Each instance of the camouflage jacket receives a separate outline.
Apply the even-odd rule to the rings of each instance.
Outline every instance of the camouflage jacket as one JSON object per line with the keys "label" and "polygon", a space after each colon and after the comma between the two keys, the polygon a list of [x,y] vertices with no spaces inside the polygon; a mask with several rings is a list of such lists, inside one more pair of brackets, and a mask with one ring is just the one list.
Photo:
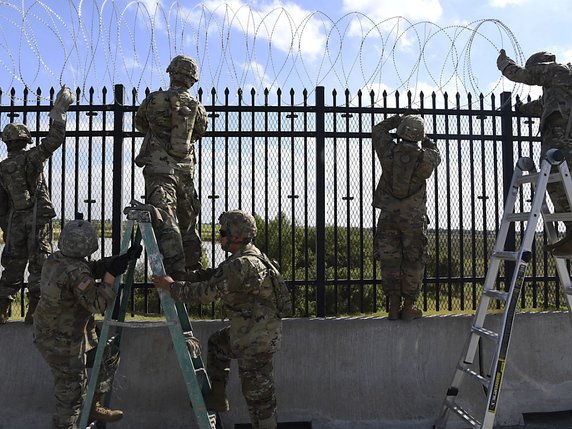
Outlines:
{"label": "camouflage jacket", "polygon": [[534,67],[530,69],[525,68],[513,63],[505,67],[502,72],[505,77],[512,81],[524,84],[542,86],[543,90],[542,102],[541,129],[545,124],[546,119],[553,113],[558,113],[567,120],[572,111],[572,64],[565,64],[552,63]]}
{"label": "camouflage jacket", "polygon": [[149,94],[140,106],[135,116],[135,125],[138,130],[146,134],[139,153],[135,160],[136,164],[140,167],[145,167],[146,172],[152,174],[173,174],[175,170],[184,171],[190,171],[193,175],[196,162],[194,143],[203,136],[206,131],[207,125],[206,111],[203,105],[192,97],[188,91],[182,88],[172,87],[166,91],[156,91]]}
{"label": "camouflage jacket", "polygon": [[36,223],[45,223],[56,215],[50,197],[43,171],[45,161],[61,146],[65,139],[65,124],[53,121],[49,129],[48,136],[42,140],[39,145],[27,150],[8,151],[8,157],[0,162],[0,212],[0,226],[6,226],[7,218],[10,210],[32,212],[36,204]]}
{"label": "camouflage jacket", "polygon": [[248,244],[219,265],[210,279],[197,282],[176,282],[172,284],[171,291],[174,299],[205,304],[221,299],[225,313],[230,321],[230,332],[231,350],[238,355],[253,355],[259,353],[271,353],[279,350],[281,338],[282,323],[278,313],[271,276],[269,270],[260,257],[263,253],[253,244]]}
{"label": "camouflage jacket", "polygon": [[397,127],[401,119],[399,116],[393,116],[375,125],[372,131],[372,139],[375,151],[382,167],[382,174],[374,194],[373,206],[381,208],[391,200],[410,200],[419,204],[424,204],[426,199],[426,182],[441,161],[440,153],[435,143],[430,138],[425,138],[422,142],[422,148],[415,143],[403,142],[397,143],[388,131]]}
{"label": "camouflage jacket", "polygon": [[34,314],[34,338],[42,347],[57,355],[76,355],[84,353],[97,345],[97,337],[93,320],[93,314],[101,314],[109,304],[113,303],[115,296],[112,285],[101,282],[97,283],[95,279],[102,278],[105,273],[105,259],[97,261],[88,261],[82,258],[76,258],[68,257],[57,251],[48,258],[43,266],[41,278],[41,298]]}

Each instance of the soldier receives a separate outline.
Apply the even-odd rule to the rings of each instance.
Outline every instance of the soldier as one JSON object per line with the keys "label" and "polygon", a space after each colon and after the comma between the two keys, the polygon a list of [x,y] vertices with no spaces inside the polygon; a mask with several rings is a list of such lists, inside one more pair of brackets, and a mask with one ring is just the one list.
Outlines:
{"label": "soldier", "polygon": [[[139,257],[141,246],[131,248],[123,255],[110,257],[97,261],[88,261],[84,259],[98,249],[98,238],[95,230],[89,222],[82,220],[75,220],[66,224],[61,233],[58,245],[59,249],[48,258],[43,267],[41,279],[41,296],[34,318],[34,342],[51,369],[54,377],[54,389],[56,401],[56,411],[53,418],[53,428],[58,429],[75,429],[85,395],[87,375],[86,362],[93,362],[98,341],[93,314],[102,314],[115,298],[113,287],[115,276],[122,274],[127,268],[130,258]],[[100,401],[103,394],[111,390],[114,375],[119,363],[119,348],[110,340],[104,349],[103,362],[94,398],[90,419],[106,423],[120,420],[124,413],[120,410],[113,410],[102,406]],[[101,277],[101,282],[96,282]]]}
{"label": "soldier", "polygon": [[251,215],[238,209],[221,214],[219,218],[220,228],[220,241],[222,249],[232,254],[212,274],[202,270],[191,273],[189,282],[174,281],[170,276],[154,277],[154,283],[156,287],[170,292],[174,299],[205,304],[221,299],[230,325],[216,332],[208,340],[207,371],[212,382],[211,392],[204,397],[208,410],[224,412],[230,410],[225,391],[230,369],[230,359],[237,359],[243,394],[246,400],[253,429],[276,429],[276,402],[273,375],[273,355],[280,347],[282,325],[281,318],[291,313],[290,295],[275,264],[251,242],[257,234],[256,221]]}
{"label": "soldier", "polygon": [[201,267],[200,261],[202,255],[201,240],[197,228],[197,220],[200,210],[200,204],[194,184],[194,174],[196,162],[195,151],[195,142],[204,135],[207,125],[207,119],[205,107],[192,97],[189,90],[198,79],[198,67],[193,59],[182,54],[173,59],[167,69],[170,77],[170,88],[166,91],[157,91],[149,94],[138,109],[135,120],[135,127],[146,135],[135,163],[143,168],[146,190],[146,203],[151,204],[158,209],[163,220],[153,222],[159,248],[162,254],[166,272],[176,278],[184,278],[185,270],[192,271]]}
{"label": "soldier", "polygon": [[24,149],[32,142],[30,131],[25,124],[11,123],[4,127],[1,137],[7,146],[8,154],[7,158],[0,162],[0,226],[3,230],[5,246],[2,254],[1,263],[4,268],[0,281],[0,325],[7,322],[9,309],[16,293],[22,288],[26,266],[28,264],[28,310],[25,316],[25,324],[31,324],[36,306],[40,297],[40,278],[42,265],[52,250],[48,226],[55,213],[43,173],[44,163],[65,140],[66,113],[74,98],[69,88],[64,85],[58,93],[53,107],[49,114],[51,120],[48,135],[40,144],[28,150]]}
{"label": "soldier", "polygon": [[[422,316],[421,310],[414,307],[423,278],[427,256],[427,241],[426,182],[440,162],[440,153],[435,143],[425,135],[423,118],[416,115],[396,116],[388,118],[374,126],[372,133],[373,145],[382,167],[382,174],[374,194],[373,206],[380,209],[380,213],[374,239],[374,256],[380,263],[380,271],[383,281],[383,289],[389,300],[389,320],[401,319],[408,321]],[[397,127],[397,135],[402,141],[394,141],[389,131]],[[417,144],[421,140],[421,147]]]}
{"label": "soldier", "polygon": [[[497,66],[504,76],[512,81],[532,85],[542,86],[543,90],[542,100],[518,106],[522,113],[540,117],[541,149],[541,160],[548,149],[553,148],[559,149],[564,153],[568,166],[572,169],[572,65],[555,63],[556,58],[554,54],[544,51],[533,54],[526,62],[524,68],[518,65],[501,49],[497,61]],[[546,248],[557,256],[572,256],[572,222],[565,222],[566,233],[563,239]],[[559,183],[548,183],[548,190],[556,212],[570,212],[570,210],[564,189]]]}

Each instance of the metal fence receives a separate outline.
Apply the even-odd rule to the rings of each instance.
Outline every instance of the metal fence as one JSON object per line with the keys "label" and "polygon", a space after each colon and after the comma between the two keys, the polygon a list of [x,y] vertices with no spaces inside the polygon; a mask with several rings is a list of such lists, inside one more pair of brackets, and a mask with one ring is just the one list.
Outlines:
{"label": "metal fence", "polygon": [[[207,109],[210,128],[197,146],[198,167],[196,184],[202,205],[201,218],[205,265],[215,265],[226,257],[216,243],[215,225],[220,212],[239,207],[257,215],[260,230],[257,245],[280,263],[283,273],[292,287],[298,317],[384,312],[386,304],[372,247],[377,214],[371,204],[374,189],[381,172],[371,144],[371,127],[388,115],[410,111],[414,95],[408,94],[340,93],[317,87],[310,92],[273,93],[198,91],[198,96]],[[507,92],[489,98],[443,94],[417,95],[416,111],[425,117],[428,134],[437,142],[443,161],[428,183],[429,239],[429,259],[419,304],[426,310],[459,312],[476,308],[502,214],[505,193],[517,158],[523,154],[539,160],[538,120],[519,116],[510,108],[515,101]],[[99,256],[118,253],[125,208],[131,199],[143,199],[144,185],[141,170],[132,163],[143,138],[134,128],[134,115],[144,95],[116,85],[111,95],[103,88],[99,104],[95,104],[93,88],[86,95],[77,90],[77,101],[68,114],[67,140],[45,167],[58,217],[52,224],[56,242],[60,224],[80,212],[102,230]],[[540,227],[521,302],[522,308],[553,308],[562,305],[553,262],[541,249],[546,239]],[[53,88],[47,97],[40,91],[0,94],[0,126],[12,121],[27,122],[36,143],[47,133],[48,113],[55,94]],[[132,312],[158,312],[157,297],[148,281],[148,267],[143,259],[138,266]],[[197,316],[218,316],[219,306],[191,308]],[[511,240],[517,241],[521,226],[515,225]],[[0,156],[5,157],[5,148],[2,144]]]}

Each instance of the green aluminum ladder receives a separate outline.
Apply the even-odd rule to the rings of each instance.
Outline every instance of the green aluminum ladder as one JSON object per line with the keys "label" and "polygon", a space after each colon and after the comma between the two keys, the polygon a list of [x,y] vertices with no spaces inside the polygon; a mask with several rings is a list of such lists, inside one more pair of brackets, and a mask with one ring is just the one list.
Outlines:
{"label": "green aluminum ladder", "polygon": [[[158,290],[162,308],[185,383],[186,388],[199,429],[223,429],[222,422],[217,414],[207,410],[202,395],[210,391],[211,385],[201,357],[192,357],[185,340],[185,334],[192,335],[192,327],[188,317],[186,306],[180,302],[175,302],[170,295],[162,290]],[[121,291],[119,310],[115,312],[115,305],[110,305],[106,310],[99,337],[99,342],[90,376],[85,399],[79,421],[79,428],[94,428],[97,424],[88,421],[102,361],[104,348],[110,337],[110,328],[115,328],[115,335],[111,338],[119,346],[123,328],[130,327],[130,323],[125,321],[125,316],[132,287],[136,260],[131,260],[126,275],[124,287],[120,290],[121,276],[116,277],[114,287],[116,294]],[[138,203],[132,202],[132,206],[125,209],[127,216],[127,221],[121,244],[121,253],[126,253],[132,236],[134,244],[138,244],[142,241],[144,245],[152,272],[156,275],[165,275],[164,267],[151,222],[151,213]],[[106,405],[109,405],[110,393],[105,396]],[[139,226],[134,235],[135,225]]]}
{"label": "green aluminum ladder", "polygon": [[[545,229],[549,244],[558,241],[556,221],[572,221],[572,213],[551,213],[546,203],[547,185],[551,182],[561,182],[566,192],[568,203],[572,202],[572,180],[562,152],[551,148],[542,161],[540,171],[536,171],[535,165],[531,158],[525,157],[519,159],[514,172],[504,209],[504,213],[486,275],[482,294],[460,359],[456,367],[452,382],[447,391],[441,412],[434,426],[435,429],[446,429],[450,415],[454,414],[475,429],[492,429],[495,418],[506,365],[513,322],[527,267],[531,259],[533,244],[539,219],[543,218]],[[485,404],[478,404],[459,404],[460,394],[469,379],[481,386],[486,396]],[[569,311],[572,309],[572,288],[565,258],[553,256]],[[473,365],[478,348],[482,356],[481,340],[489,342],[490,367],[488,374],[482,374]],[[516,222],[527,223],[520,238],[520,247],[515,250],[506,249],[508,232],[511,224]],[[516,264],[508,287],[505,291],[497,289],[500,265],[504,261],[510,261]],[[496,331],[484,326],[490,302],[498,303],[498,308],[504,305],[501,318]],[[515,206],[519,198],[525,200],[524,192],[528,188],[531,194],[530,211],[515,212]],[[551,174],[553,167],[558,171]]]}

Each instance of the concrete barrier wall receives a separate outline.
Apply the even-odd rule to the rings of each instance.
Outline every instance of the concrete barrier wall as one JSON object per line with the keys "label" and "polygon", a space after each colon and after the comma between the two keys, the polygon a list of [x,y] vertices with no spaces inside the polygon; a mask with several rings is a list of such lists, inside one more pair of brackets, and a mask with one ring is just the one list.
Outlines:
{"label": "concrete barrier wall", "polygon": [[[284,321],[283,349],[276,355],[275,368],[280,421],[310,421],[313,429],[430,428],[439,411],[471,323],[471,316],[426,317],[409,323],[389,321],[385,318],[297,319]],[[520,424],[523,413],[572,410],[572,332],[568,313],[517,314],[497,419],[498,424]],[[172,429],[196,427],[166,326],[123,330],[122,359],[114,387],[112,405],[125,411],[124,420],[109,427],[125,429],[167,428]],[[20,322],[10,322],[0,328],[0,429],[50,429],[53,404],[51,373],[32,343],[31,328]],[[229,393],[231,411],[223,415],[224,429],[234,429],[235,424],[248,422],[246,406],[240,392],[236,364],[233,363]],[[217,321],[193,322],[195,333],[205,346],[209,335],[225,323]],[[466,404],[484,400],[483,389],[467,381]],[[490,320],[497,324],[500,316],[491,316]],[[459,422],[453,427],[465,427]]]}

